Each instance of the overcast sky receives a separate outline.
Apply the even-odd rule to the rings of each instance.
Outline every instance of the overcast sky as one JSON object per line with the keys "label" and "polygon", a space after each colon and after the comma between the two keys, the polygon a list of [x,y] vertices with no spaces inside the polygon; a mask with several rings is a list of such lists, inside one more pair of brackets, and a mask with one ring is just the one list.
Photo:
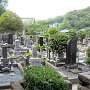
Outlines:
{"label": "overcast sky", "polygon": [[10,10],[14,12],[22,18],[25,17],[23,18],[27,17],[30,18],[35,17],[37,19],[43,19],[52,18],[58,16],[63,15],[68,12],[74,10],[82,9],[87,7],[90,6],[90,0],[9,0],[8,7],[6,7]]}

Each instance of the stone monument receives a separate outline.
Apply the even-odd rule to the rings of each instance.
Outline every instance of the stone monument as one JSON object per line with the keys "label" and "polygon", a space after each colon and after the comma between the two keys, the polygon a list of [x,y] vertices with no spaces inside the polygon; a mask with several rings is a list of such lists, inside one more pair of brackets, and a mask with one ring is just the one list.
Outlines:
{"label": "stone monument", "polygon": [[31,42],[30,36],[27,36],[27,43],[26,44],[27,48],[31,48],[32,40]]}
{"label": "stone monument", "polygon": [[8,34],[8,44],[13,44],[13,35],[12,34]]}
{"label": "stone monument", "polygon": [[25,37],[21,36],[21,45],[24,45],[24,38]]}
{"label": "stone monument", "polygon": [[1,64],[1,71],[4,72],[8,72],[12,69],[11,68],[10,58],[7,57],[7,47],[8,49],[7,45],[2,45],[2,51]]}
{"label": "stone monument", "polygon": [[43,36],[39,36],[38,44],[40,44],[40,46],[43,46]]}
{"label": "stone monument", "polygon": [[77,37],[73,37],[68,43],[67,45],[66,52],[66,63],[65,61],[66,65],[67,66],[71,66],[75,64],[76,64],[76,59],[77,47],[77,42],[78,38]]}
{"label": "stone monument", "polygon": [[20,55],[20,49],[19,44],[19,40],[17,40],[19,39],[15,40],[15,46],[14,50],[16,51],[14,53],[16,56]]}
{"label": "stone monument", "polygon": [[32,57],[30,59],[30,65],[33,66],[40,66],[41,64],[41,59],[37,57],[37,48],[34,44],[32,47]]}

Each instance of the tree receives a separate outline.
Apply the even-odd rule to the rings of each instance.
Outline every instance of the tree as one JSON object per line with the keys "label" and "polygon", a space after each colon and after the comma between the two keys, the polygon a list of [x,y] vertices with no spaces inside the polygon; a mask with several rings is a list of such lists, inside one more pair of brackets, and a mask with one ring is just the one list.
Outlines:
{"label": "tree", "polygon": [[0,32],[8,32],[9,33],[21,31],[23,30],[23,23],[20,17],[18,16],[14,13],[10,11],[6,11],[1,15],[0,20]]}
{"label": "tree", "polygon": [[79,30],[78,33],[81,43],[83,40],[83,38],[84,40],[86,35],[85,31],[81,30]]}
{"label": "tree", "polygon": [[0,17],[2,13],[4,13],[6,7],[8,2],[7,0],[0,0]]}
{"label": "tree", "polygon": [[66,34],[62,33],[57,33],[59,34],[54,35],[51,40],[50,45],[50,46],[52,50],[52,51],[56,51],[58,53],[58,57],[62,57],[62,53],[65,51],[68,39],[68,36]]}
{"label": "tree", "polygon": [[42,33],[46,31],[48,26],[47,27],[46,21],[42,20],[43,21],[33,22],[35,23],[30,23],[27,25],[26,26],[27,30],[26,34],[33,35],[35,35],[44,34]]}
{"label": "tree", "polygon": [[90,27],[89,27],[85,29],[86,37],[89,38],[90,38]]}
{"label": "tree", "polygon": [[70,29],[68,33],[70,39],[71,39],[77,35],[77,30],[73,29]]}
{"label": "tree", "polygon": [[59,33],[58,29],[54,27],[49,27],[47,33],[49,37],[53,37],[55,34]]}
{"label": "tree", "polygon": [[86,51],[86,59],[85,63],[90,66],[90,46],[89,46]]}

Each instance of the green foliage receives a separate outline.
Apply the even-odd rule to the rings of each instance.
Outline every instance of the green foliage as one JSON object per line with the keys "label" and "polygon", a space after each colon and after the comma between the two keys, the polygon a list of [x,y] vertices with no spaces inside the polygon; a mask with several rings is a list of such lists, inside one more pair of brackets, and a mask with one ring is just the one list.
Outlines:
{"label": "green foliage", "polygon": [[43,56],[41,59],[44,61],[48,61],[49,59],[47,57]]}
{"label": "green foliage", "polygon": [[20,17],[18,16],[14,13],[10,11],[6,11],[1,15],[0,20],[0,32],[11,32],[9,33],[23,30],[23,23]]}
{"label": "green foliage", "polygon": [[83,40],[83,38],[84,40],[86,35],[85,31],[79,30],[78,33],[81,43]]}
{"label": "green foliage", "polygon": [[33,35],[39,35],[43,33],[43,31],[46,31],[48,27],[46,23],[46,21],[37,21],[39,22],[30,23],[26,25],[26,30],[27,28],[26,33],[26,34]]}
{"label": "green foliage", "polygon": [[77,35],[77,30],[73,29],[70,29],[68,33],[70,39],[71,39]]}
{"label": "green foliage", "polygon": [[66,48],[67,43],[68,39],[68,36],[66,34],[62,33],[58,33],[58,34],[53,36],[50,42],[50,46],[53,52],[54,51],[56,50],[57,53],[61,53],[62,55],[62,53]]}
{"label": "green foliage", "polygon": [[51,68],[52,67],[46,66],[35,66],[29,67],[29,66],[25,68],[24,71],[24,84],[26,89],[24,90],[67,90],[67,84],[65,80],[63,78],[56,70]]}
{"label": "green foliage", "polygon": [[89,38],[90,38],[90,27],[89,27],[85,29],[86,37]]}
{"label": "green foliage", "polygon": [[85,63],[90,66],[90,45],[87,49],[86,54],[86,59]]}
{"label": "green foliage", "polygon": [[7,5],[8,1],[9,0],[0,0],[0,17],[5,11],[5,9]]}
{"label": "green foliage", "polygon": [[50,18],[46,20],[47,24],[48,24],[61,23],[63,20],[63,16],[58,16],[54,18]]}
{"label": "green foliage", "polygon": [[55,34],[59,33],[58,29],[54,27],[49,27],[47,33],[49,37],[53,37]]}
{"label": "green foliage", "polygon": [[87,27],[90,27],[90,7],[80,10],[76,10],[69,12],[68,13],[64,15],[64,19],[62,23],[60,24],[59,28],[62,29],[67,28],[71,29],[75,29],[79,30]]}
{"label": "green foliage", "polygon": [[25,56],[32,56],[32,52],[27,52],[29,53],[25,53]]}

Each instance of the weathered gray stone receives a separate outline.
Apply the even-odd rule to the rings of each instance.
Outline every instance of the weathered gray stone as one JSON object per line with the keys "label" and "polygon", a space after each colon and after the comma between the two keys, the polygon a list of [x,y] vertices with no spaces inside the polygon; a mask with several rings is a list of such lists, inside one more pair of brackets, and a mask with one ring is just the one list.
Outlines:
{"label": "weathered gray stone", "polygon": [[80,90],[90,90],[89,88],[79,85],[78,85],[77,89]]}
{"label": "weathered gray stone", "polygon": [[[79,90],[86,90],[90,90],[90,70],[89,72],[81,73],[78,75],[79,83],[80,87],[79,85]],[[82,89],[81,86],[85,88],[85,89]],[[86,88],[87,88],[88,89],[86,89]]]}
{"label": "weathered gray stone", "polygon": [[32,57],[30,59],[30,65],[35,66],[40,66],[41,64],[41,59],[37,57],[37,48],[34,44],[32,47]]}
{"label": "weathered gray stone", "polygon": [[26,46],[27,44],[27,48],[31,48],[32,40],[31,42],[30,36],[27,36],[27,41]]}
{"label": "weathered gray stone", "polygon": [[17,40],[19,39],[15,40],[15,46],[14,50],[16,51],[14,53],[16,56],[20,55],[20,49],[19,44],[19,40]]}
{"label": "weathered gray stone", "polygon": [[34,44],[32,47],[32,57],[35,58],[37,57],[37,48]]}
{"label": "weathered gray stone", "polygon": [[24,88],[17,82],[12,82],[11,85],[11,90],[24,90]]}

